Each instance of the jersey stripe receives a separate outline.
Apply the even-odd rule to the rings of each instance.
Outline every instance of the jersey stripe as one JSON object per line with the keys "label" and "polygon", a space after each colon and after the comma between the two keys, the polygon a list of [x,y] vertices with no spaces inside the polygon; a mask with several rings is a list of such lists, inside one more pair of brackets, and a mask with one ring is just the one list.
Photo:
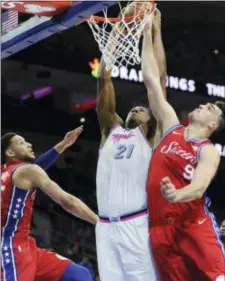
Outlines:
{"label": "jersey stripe", "polygon": [[29,194],[29,191],[20,189],[15,186],[13,186],[13,190],[6,222],[2,232],[2,264],[4,275],[4,280],[7,281],[18,281],[17,276],[14,256],[13,247],[13,238],[16,232],[18,223],[23,216],[26,200]]}
{"label": "jersey stripe", "polygon": [[201,143],[209,140],[207,138],[198,140],[185,138],[185,141],[188,142]]}
{"label": "jersey stripe", "polygon": [[225,251],[224,247],[220,238],[220,233],[219,228],[215,219],[214,214],[209,211],[208,208],[210,205],[210,199],[206,197],[204,208],[205,213],[209,216],[212,224],[213,229],[217,239],[217,241],[221,249],[222,253],[225,259]]}
{"label": "jersey stripe", "polygon": [[144,132],[142,125],[138,126],[138,128],[141,133],[141,134],[146,142],[149,146],[151,150],[153,149],[152,145],[148,139],[147,138]]}
{"label": "jersey stripe", "polygon": [[14,261],[12,261],[12,256],[13,252],[12,247],[12,242],[10,238],[10,237],[5,238],[5,233],[6,227],[9,223],[11,211],[12,210],[13,200],[15,194],[15,190],[13,187],[13,190],[10,205],[7,217],[7,219],[5,227],[3,228],[2,237],[2,248],[1,246],[2,252],[2,265],[4,277],[4,281],[10,281],[8,280],[17,281],[17,276],[15,267],[12,265],[14,265]]}
{"label": "jersey stripe", "polygon": [[155,151],[157,147],[158,149],[158,147],[162,142],[165,138],[167,136],[174,130],[178,128],[184,127],[180,124],[176,124],[178,125],[175,125],[168,129],[163,135],[160,141],[154,148]]}

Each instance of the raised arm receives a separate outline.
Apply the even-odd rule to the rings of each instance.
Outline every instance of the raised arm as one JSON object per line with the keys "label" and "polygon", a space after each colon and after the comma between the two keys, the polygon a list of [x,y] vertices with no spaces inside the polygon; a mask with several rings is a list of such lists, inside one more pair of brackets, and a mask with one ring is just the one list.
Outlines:
{"label": "raised arm", "polygon": [[82,132],[83,130],[83,126],[81,126],[67,133],[63,139],[63,140],[58,143],[52,148],[47,151],[43,154],[38,157],[35,161],[34,164],[39,165],[42,169],[46,170],[52,166],[56,161],[59,157],[61,153],[62,153],[69,147],[74,144],[77,139]]}
{"label": "raised arm", "polygon": [[106,137],[107,137],[109,132],[112,127],[118,124],[122,125],[123,123],[122,119],[116,114],[115,92],[113,84],[111,78],[111,71],[106,70],[104,62],[102,58],[101,62],[99,76],[98,84],[97,99],[97,113],[100,126],[100,128],[102,135],[102,142],[104,142]]}
{"label": "raised arm", "polygon": [[159,70],[159,74],[161,86],[165,97],[166,99],[166,81],[167,71],[166,58],[165,51],[162,39],[161,26],[161,14],[159,10],[157,9],[154,16],[152,26],[152,32],[153,46],[153,50],[154,56],[156,60],[157,66]]}
{"label": "raised arm", "polygon": [[34,187],[39,188],[50,197],[57,203],[62,206],[65,210],[73,215],[89,222],[93,224],[96,224],[98,220],[98,216],[85,205],[81,200],[74,196],[64,191],[60,188],[58,184],[51,180],[45,172],[39,166],[30,164],[32,165],[24,165],[16,169],[13,175],[13,184],[19,187],[23,188],[30,189]]}
{"label": "raised arm", "polygon": [[152,31],[152,23],[153,15],[149,21],[148,25],[146,27],[144,32],[144,36],[142,52],[142,69],[144,81],[147,90],[149,102],[151,109],[157,121],[158,125],[161,129],[163,134],[170,128],[175,125],[179,124],[178,118],[174,110],[168,102],[166,101],[161,84],[159,70],[154,53],[151,29]]}
{"label": "raised arm", "polygon": [[200,158],[197,167],[195,171],[193,170],[194,174],[190,184],[178,190],[175,187],[168,177],[162,179],[161,188],[162,186],[162,193],[169,201],[174,202],[187,202],[202,198],[206,190],[209,186],[211,182],[217,171],[219,164],[220,160],[220,156],[216,148],[212,145],[203,147],[200,153]]}
{"label": "raised arm", "polygon": [[[161,86],[165,99],[167,98],[166,87],[167,70],[166,61],[166,57],[162,39],[161,28],[161,14],[158,8],[155,12],[153,20],[152,29],[153,50],[154,55],[157,65],[159,72],[160,82]],[[163,131],[161,126],[158,122],[157,124],[156,131],[153,139],[149,139],[155,147],[159,144],[163,135]],[[148,91],[153,91],[153,89],[148,89]],[[151,106],[149,103],[149,107],[151,108]]]}

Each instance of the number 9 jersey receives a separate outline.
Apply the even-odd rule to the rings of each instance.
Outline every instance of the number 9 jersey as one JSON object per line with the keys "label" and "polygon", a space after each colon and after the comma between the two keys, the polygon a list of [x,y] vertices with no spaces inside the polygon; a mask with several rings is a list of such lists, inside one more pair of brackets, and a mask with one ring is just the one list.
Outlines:
{"label": "number 9 jersey", "polygon": [[157,222],[173,214],[175,216],[185,214],[187,215],[194,211],[194,212],[198,211],[202,212],[206,203],[206,198],[203,198],[189,202],[181,203],[171,203],[163,197],[161,193],[160,182],[163,177],[169,177],[171,181],[177,189],[182,188],[190,183],[191,181],[198,163],[200,152],[203,147],[207,145],[212,145],[212,143],[207,139],[198,140],[186,139],[184,135],[184,131],[185,127],[178,125],[171,128],[164,136],[162,140],[154,151],[149,168],[148,179],[148,199],[149,211],[151,215],[151,222]]}
{"label": "number 9 jersey", "polygon": [[120,126],[116,126],[111,131],[104,145],[99,151],[99,155],[97,171],[97,194],[99,214],[103,216],[116,216],[130,213],[147,208],[146,182],[148,173],[148,168],[152,153],[152,149],[143,132],[141,127],[128,130]]}

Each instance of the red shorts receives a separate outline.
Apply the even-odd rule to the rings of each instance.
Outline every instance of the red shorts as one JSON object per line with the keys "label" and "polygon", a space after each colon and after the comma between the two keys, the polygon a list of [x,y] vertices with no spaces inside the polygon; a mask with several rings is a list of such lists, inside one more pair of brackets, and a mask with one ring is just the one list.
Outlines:
{"label": "red shorts", "polygon": [[225,281],[225,262],[224,249],[218,235],[217,227],[213,218],[209,215],[204,215],[206,216],[193,220],[188,220],[178,223],[171,219],[163,224],[155,224],[154,222],[150,228],[150,236],[152,249],[156,264],[162,281],[218,281]]}
{"label": "red shorts", "polygon": [[4,244],[2,248],[2,280],[7,281],[58,281],[70,263],[71,261],[56,254],[47,250],[38,248],[34,239],[30,238],[25,242],[21,243],[13,241],[13,245],[8,244]]}

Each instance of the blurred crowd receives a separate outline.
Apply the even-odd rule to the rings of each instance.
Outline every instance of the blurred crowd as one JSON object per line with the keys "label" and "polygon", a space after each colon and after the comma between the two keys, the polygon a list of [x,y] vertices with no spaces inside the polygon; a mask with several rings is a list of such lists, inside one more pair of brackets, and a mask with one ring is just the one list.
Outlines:
{"label": "blurred crowd", "polygon": [[[194,77],[200,80],[204,79],[211,81],[213,72],[213,79],[218,83],[224,83],[225,67],[225,58],[224,54],[225,46],[224,40],[218,35],[222,31],[222,27],[219,23],[209,24],[201,22],[189,22],[183,21],[178,23],[176,20],[172,20],[163,24],[163,37],[167,56],[169,73],[176,74],[178,69],[180,74],[189,77]],[[202,38],[199,38],[200,34]]]}

